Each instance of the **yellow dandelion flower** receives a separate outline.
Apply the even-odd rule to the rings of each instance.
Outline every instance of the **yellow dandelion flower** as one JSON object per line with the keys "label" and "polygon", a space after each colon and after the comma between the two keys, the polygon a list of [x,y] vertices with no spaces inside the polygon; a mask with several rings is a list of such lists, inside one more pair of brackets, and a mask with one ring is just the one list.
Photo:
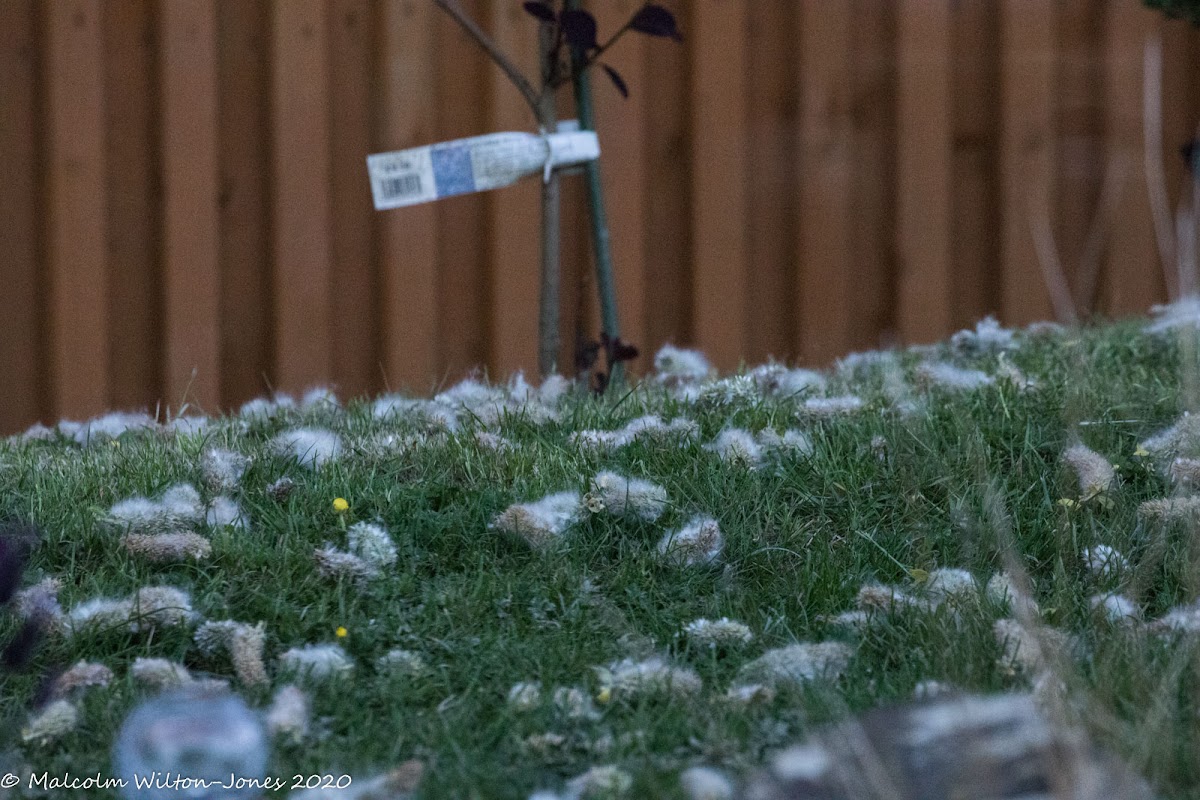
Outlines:
{"label": "yellow dandelion flower", "polygon": [[601,704],[606,704],[610,702],[612,694],[612,691],[610,687],[603,687],[596,697],[596,701]]}
{"label": "yellow dandelion flower", "polygon": [[1133,455],[1139,458],[1143,458],[1151,454],[1149,452],[1144,446],[1139,445],[1135,451]]}
{"label": "yellow dandelion flower", "polygon": [[348,634],[347,630],[344,626],[340,626],[336,628],[335,634],[339,638],[345,638]]}
{"label": "yellow dandelion flower", "polygon": [[339,513],[345,513],[349,508],[349,504],[347,500],[341,497],[338,497],[334,499],[332,504],[335,511]]}

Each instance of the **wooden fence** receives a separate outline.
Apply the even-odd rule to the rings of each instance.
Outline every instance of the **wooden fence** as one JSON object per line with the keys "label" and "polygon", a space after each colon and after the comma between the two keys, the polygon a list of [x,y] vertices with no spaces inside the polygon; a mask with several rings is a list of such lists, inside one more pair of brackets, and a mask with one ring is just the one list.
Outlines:
{"label": "wooden fence", "polygon": [[[0,14],[0,429],[188,398],[209,410],[231,407],[271,386],[292,391],[331,381],[343,396],[401,386],[422,392],[481,363],[495,375],[536,365],[537,183],[380,214],[371,208],[363,158],[369,153],[533,125],[515,90],[427,0],[3,0]],[[819,365],[848,350],[938,338],[992,311],[1014,324],[1054,314],[1042,272],[1048,238],[1079,293],[1089,262],[1101,265],[1098,308],[1114,314],[1137,312],[1165,296],[1143,154],[1143,54],[1147,41],[1163,42],[1161,160],[1171,204],[1187,196],[1178,145],[1195,136],[1200,114],[1200,35],[1129,0],[976,0],[667,0],[679,15],[685,44],[629,37],[611,55],[633,91],[625,102],[605,82],[596,91],[624,337],[649,353],[666,341],[701,347],[724,369],[774,356]],[[577,319],[592,337],[598,330],[581,186],[566,179],[563,362],[570,365]],[[463,0],[488,31],[532,73],[536,28],[515,0]],[[603,35],[637,7],[635,0],[593,0]],[[1101,237],[1093,234],[1096,208],[1110,209]]]}

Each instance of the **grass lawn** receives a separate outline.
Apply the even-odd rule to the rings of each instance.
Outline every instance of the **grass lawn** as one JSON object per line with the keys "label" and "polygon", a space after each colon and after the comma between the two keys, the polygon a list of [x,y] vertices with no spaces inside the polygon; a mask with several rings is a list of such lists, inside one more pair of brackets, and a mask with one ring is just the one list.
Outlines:
{"label": "grass lawn", "polygon": [[[1199,401],[1195,350],[1174,333],[1145,334],[1142,321],[1078,330],[979,334],[937,347],[851,359],[820,375],[768,369],[721,381],[694,379],[689,353],[665,353],[661,379],[602,400],[547,389],[522,406],[505,390],[466,384],[431,401],[256,403],[237,416],[169,429],[64,426],[0,444],[0,515],[36,522],[43,532],[21,585],[43,587],[17,599],[22,608],[38,607],[52,629],[23,671],[3,677],[0,711],[10,761],[38,772],[109,775],[112,741],[132,707],[165,683],[223,678],[254,709],[274,709],[268,775],[349,774],[357,785],[413,759],[424,766],[419,798],[525,798],[538,789],[570,794],[569,780],[600,764],[617,767],[631,778],[628,797],[684,798],[679,771],[706,764],[735,779],[822,722],[911,697],[928,680],[983,694],[1064,684],[1068,708],[1167,797],[1186,797],[1200,782],[1200,752],[1196,508],[1182,501],[1200,477],[1200,425],[1174,424]],[[82,661],[107,667],[73,670],[59,688],[78,720],[37,734],[28,706],[43,670]],[[1061,658],[1038,664],[1030,617],[996,626],[1024,601],[1063,642]],[[0,616],[0,641],[17,631],[19,615]],[[186,594],[142,592],[160,585]]]}

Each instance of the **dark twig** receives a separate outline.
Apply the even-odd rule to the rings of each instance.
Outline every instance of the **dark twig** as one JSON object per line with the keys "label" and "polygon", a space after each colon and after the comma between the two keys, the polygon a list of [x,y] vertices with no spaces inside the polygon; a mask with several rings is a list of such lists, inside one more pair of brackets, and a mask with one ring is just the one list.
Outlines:
{"label": "dark twig", "polygon": [[538,116],[539,95],[530,82],[516,66],[484,31],[469,17],[456,0],[432,0],[436,5],[451,17],[477,43],[502,70],[521,93],[534,115]]}

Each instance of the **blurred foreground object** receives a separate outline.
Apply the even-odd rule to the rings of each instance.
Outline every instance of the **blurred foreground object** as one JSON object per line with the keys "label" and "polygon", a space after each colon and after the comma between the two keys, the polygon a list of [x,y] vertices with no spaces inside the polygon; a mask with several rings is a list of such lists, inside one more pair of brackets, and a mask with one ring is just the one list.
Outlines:
{"label": "blurred foreground object", "polygon": [[976,800],[1148,800],[1154,796],[1146,783],[1121,762],[1088,744],[1081,732],[1058,729],[1044,717],[1030,694],[984,697],[970,695],[869,712],[856,719],[827,728],[802,745],[778,752],[769,769],[752,779],[743,798],[747,800],[945,800],[964,798]]}
{"label": "blurred foreground object", "polygon": [[129,782],[122,790],[124,797],[142,800],[210,800],[259,797],[265,794],[261,786],[229,787],[230,778],[253,782],[264,780],[268,754],[267,741],[261,722],[240,698],[231,694],[214,694],[192,689],[169,693],[147,700],[134,709],[124,722],[114,747],[113,762],[117,775]]}

